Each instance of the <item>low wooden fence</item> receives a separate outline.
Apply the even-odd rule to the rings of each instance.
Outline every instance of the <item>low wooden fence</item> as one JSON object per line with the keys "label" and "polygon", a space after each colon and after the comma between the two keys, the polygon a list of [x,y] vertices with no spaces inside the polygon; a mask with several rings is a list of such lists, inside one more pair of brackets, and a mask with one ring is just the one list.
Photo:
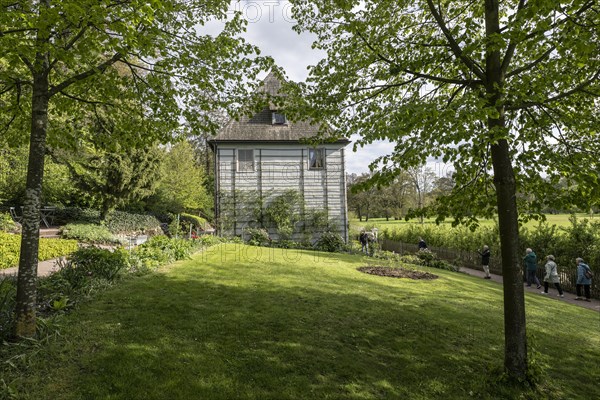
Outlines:
{"label": "low wooden fence", "polygon": [[[429,246],[429,250],[436,254],[439,258],[461,267],[471,268],[482,271],[481,261],[481,257],[476,250],[472,251],[468,251]],[[561,285],[565,292],[576,293],[577,269],[575,265],[570,266],[558,265]],[[382,250],[393,251],[399,254],[415,254],[418,250],[417,244],[399,242],[387,239],[380,239],[381,246]],[[501,256],[493,253],[490,262],[490,272],[502,276]],[[600,285],[597,283],[600,278],[597,273],[596,276],[592,281],[591,293],[593,298],[600,299]],[[543,285],[543,278],[545,274],[545,269],[543,265],[539,265],[537,271],[537,275]],[[549,286],[554,289],[553,283]]]}

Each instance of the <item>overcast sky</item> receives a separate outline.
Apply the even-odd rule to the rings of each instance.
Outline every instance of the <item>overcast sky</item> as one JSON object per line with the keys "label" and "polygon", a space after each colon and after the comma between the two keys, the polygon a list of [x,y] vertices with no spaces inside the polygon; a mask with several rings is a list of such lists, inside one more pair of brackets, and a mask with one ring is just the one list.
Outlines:
{"label": "overcast sky", "polygon": [[[298,82],[305,81],[308,74],[307,67],[315,64],[322,58],[324,54],[310,48],[315,36],[307,34],[297,34],[292,28],[294,24],[291,11],[291,4],[287,1],[265,0],[241,0],[232,2],[230,9],[242,12],[248,22],[247,31],[244,36],[251,43],[258,46],[261,50],[262,54],[271,56],[279,66],[285,70],[289,79]],[[346,161],[346,170],[350,173],[358,173],[367,172],[369,163],[377,157],[390,151],[390,143],[374,143],[355,152],[352,151],[352,144],[347,146]]]}

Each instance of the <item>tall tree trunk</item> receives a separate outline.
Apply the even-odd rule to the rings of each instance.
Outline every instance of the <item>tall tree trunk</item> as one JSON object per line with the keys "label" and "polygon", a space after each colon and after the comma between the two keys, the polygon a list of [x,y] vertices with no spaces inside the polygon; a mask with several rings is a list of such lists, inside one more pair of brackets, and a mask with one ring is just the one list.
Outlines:
{"label": "tall tree trunk", "polygon": [[[527,345],[524,294],[522,273],[518,255],[519,244],[518,229],[518,213],[516,199],[516,185],[508,141],[501,138],[506,128],[503,100],[503,88],[502,63],[499,45],[495,41],[489,40],[486,58],[486,89],[489,108],[496,110],[495,115],[489,117],[487,121],[491,143],[491,152],[497,200],[502,262],[504,299],[505,359],[504,363],[506,371],[512,378],[525,379],[527,372]],[[500,35],[499,10],[499,0],[485,0],[486,37],[489,39],[495,35]]]}
{"label": "tall tree trunk", "polygon": [[32,115],[28,167],[25,198],[24,203],[21,247],[18,274],[15,336],[20,337],[33,337],[36,332],[36,289],[39,240],[40,211],[41,201],[48,113],[49,95],[48,90],[49,86],[47,73],[39,72],[34,77],[32,100]]}

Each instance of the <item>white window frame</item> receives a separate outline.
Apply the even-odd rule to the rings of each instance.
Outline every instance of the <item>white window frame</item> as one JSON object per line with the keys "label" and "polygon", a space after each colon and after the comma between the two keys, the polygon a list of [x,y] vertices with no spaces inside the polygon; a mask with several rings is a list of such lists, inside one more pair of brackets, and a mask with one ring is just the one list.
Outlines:
{"label": "white window frame", "polygon": [[[324,170],[326,167],[326,149],[324,148],[309,148],[308,153],[308,164],[309,170]],[[319,166],[313,166],[313,153],[315,158],[317,158],[317,157],[321,159],[321,165]],[[316,162],[319,159],[315,159]]]}
{"label": "white window frame", "polygon": [[[254,149],[237,149],[237,165],[236,172],[255,172],[255,160]],[[241,152],[250,152],[250,159],[247,159],[248,157],[243,158],[247,158],[242,161]]]}
{"label": "white window frame", "polygon": [[[281,112],[274,111],[272,114],[272,125],[287,125],[287,118],[285,113],[279,113]],[[283,121],[279,122],[277,120],[276,115],[278,115],[282,117],[283,119]]]}

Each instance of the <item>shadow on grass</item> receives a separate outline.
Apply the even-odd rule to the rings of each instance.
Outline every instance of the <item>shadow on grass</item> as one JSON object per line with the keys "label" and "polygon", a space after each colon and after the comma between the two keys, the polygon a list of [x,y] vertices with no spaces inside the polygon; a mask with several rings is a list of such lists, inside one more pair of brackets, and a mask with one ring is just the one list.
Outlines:
{"label": "shadow on grass", "polygon": [[[474,306],[479,300],[460,295],[459,288],[471,293],[470,283],[451,276],[438,283],[424,282],[410,283],[362,274],[354,269],[361,261],[344,264],[334,257],[317,275],[310,272],[311,265],[296,269],[283,267],[288,261],[275,258],[270,262],[252,262],[246,259],[224,261],[214,255],[200,257],[168,272],[128,281],[64,319],[66,343],[58,342],[36,368],[47,373],[35,388],[27,389],[33,397],[63,399],[297,399],[425,399],[500,398],[483,384],[488,366],[501,366],[503,357],[502,314],[482,312],[486,305]],[[561,347],[570,338],[557,334],[549,344],[550,362],[559,349],[551,343],[557,341]],[[577,348],[565,362],[576,375],[577,355],[584,353]],[[578,398],[580,387],[565,387],[562,392],[567,398]],[[596,348],[589,356],[600,356]]]}

